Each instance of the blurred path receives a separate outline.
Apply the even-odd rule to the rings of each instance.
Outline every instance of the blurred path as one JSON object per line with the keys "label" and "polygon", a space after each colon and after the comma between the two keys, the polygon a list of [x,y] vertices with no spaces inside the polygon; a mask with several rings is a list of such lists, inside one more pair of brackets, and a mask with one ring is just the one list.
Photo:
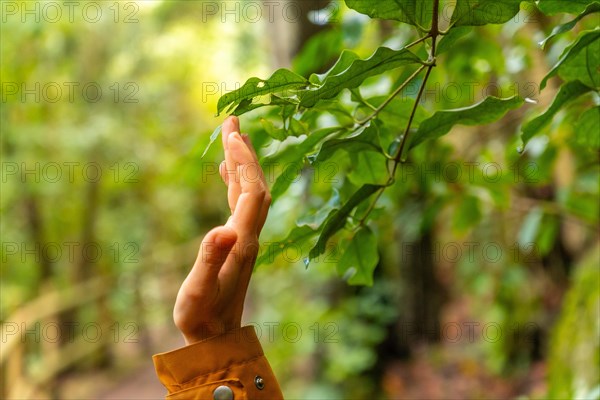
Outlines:
{"label": "blurred path", "polygon": [[[97,390],[93,398],[100,400],[163,400],[167,392],[166,388],[161,384],[155,372],[154,366],[150,355],[143,356],[143,361],[140,367],[131,371],[119,378],[113,378],[113,383],[102,390]],[[183,340],[180,334],[176,332],[174,326],[164,327],[151,329],[151,343],[160,344],[153,349],[151,354],[154,354],[176,349],[183,346]]]}
{"label": "blurred path", "polygon": [[132,373],[126,377],[124,377],[122,382],[113,388],[99,394],[97,400],[151,400],[165,399],[166,390],[159,381],[157,377],[152,363],[149,363],[148,366]]}

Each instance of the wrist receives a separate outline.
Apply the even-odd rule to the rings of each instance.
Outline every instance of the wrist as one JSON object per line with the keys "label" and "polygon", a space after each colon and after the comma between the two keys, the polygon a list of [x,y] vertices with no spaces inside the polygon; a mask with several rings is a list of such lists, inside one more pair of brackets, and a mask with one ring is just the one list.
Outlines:
{"label": "wrist", "polygon": [[232,330],[241,328],[241,324],[228,324],[217,322],[211,323],[206,323],[199,326],[198,328],[191,332],[182,332],[186,345],[190,345],[195,343],[204,341],[214,337],[222,335]]}

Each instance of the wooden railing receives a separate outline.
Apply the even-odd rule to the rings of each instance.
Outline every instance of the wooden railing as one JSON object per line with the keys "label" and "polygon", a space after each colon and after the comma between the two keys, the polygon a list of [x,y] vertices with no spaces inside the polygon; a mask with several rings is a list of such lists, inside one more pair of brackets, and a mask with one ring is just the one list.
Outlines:
{"label": "wooden railing", "polygon": [[[65,312],[75,310],[81,307],[96,304],[100,309],[111,288],[111,283],[105,278],[95,278],[69,288],[49,291],[26,304],[6,319],[1,328],[1,337],[0,366],[2,382],[1,392],[2,398],[26,399],[44,396],[45,389],[55,376],[78,361],[99,350],[106,345],[109,338],[105,335],[94,341],[87,340],[76,332],[65,342],[62,337],[65,333],[58,316]],[[107,326],[104,320],[98,327]],[[31,357],[38,352],[39,357]]]}
{"label": "wooden railing", "polygon": [[[114,281],[105,277],[97,277],[67,288],[49,290],[24,305],[3,321],[0,330],[0,398],[9,399],[54,398],[56,377],[96,354],[108,353],[115,342],[109,333],[114,322],[106,313],[108,297],[114,289]],[[142,257],[143,263],[148,266],[142,274],[165,283],[166,287],[162,292],[162,297],[173,298],[177,290],[180,277],[178,268],[192,262],[199,240],[195,239],[177,247],[162,249]],[[94,323],[97,329],[104,333],[92,340],[82,335],[81,327],[70,333],[67,341],[58,339],[57,335],[65,335],[65,331],[57,333],[61,328],[61,317],[70,312],[76,317],[78,311],[91,307],[98,318]],[[130,320],[138,320],[141,315],[132,315]]]}

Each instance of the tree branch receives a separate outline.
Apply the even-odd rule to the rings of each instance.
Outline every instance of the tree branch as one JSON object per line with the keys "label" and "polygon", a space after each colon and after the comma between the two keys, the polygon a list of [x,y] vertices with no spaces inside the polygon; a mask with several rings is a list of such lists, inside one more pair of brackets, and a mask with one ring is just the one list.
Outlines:
{"label": "tree branch", "polygon": [[404,132],[401,138],[401,143],[393,161],[393,166],[387,184],[379,190],[379,192],[361,219],[358,225],[363,225],[379,199],[387,187],[391,186],[394,182],[397,169],[400,162],[402,162],[402,155],[407,144],[411,126],[432,69],[436,66],[436,48],[438,36],[441,34],[439,30],[439,0],[433,0],[433,11],[431,28],[427,35],[414,43],[407,46],[408,47],[420,42],[428,38],[432,38],[432,44],[429,53],[429,58],[426,64],[423,65],[414,73],[397,89],[390,96],[371,116],[360,123],[362,125],[373,118],[392,101],[394,97],[402,91],[406,85],[420,73],[424,68],[428,68],[422,82],[417,96],[408,122]]}
{"label": "tree branch", "polygon": [[433,8],[432,25],[428,36],[433,40],[429,54],[429,65],[427,68],[426,74],[422,83],[418,94],[415,100],[415,104],[413,108],[399,147],[398,151],[394,158],[394,166],[390,178],[393,179],[399,162],[403,161],[402,157],[408,142],[408,138],[410,134],[410,129],[420,101],[429,77],[432,70],[436,63],[436,49],[437,39],[440,34],[439,29],[439,0],[433,0]]}

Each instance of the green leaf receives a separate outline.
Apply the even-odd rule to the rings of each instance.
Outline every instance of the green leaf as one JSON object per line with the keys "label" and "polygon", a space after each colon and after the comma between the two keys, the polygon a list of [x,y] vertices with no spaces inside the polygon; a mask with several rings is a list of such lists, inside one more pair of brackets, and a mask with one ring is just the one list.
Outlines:
{"label": "green leaf", "polygon": [[352,88],[351,90],[350,88],[351,97],[351,101],[358,103],[362,106],[366,106],[372,110],[373,110],[373,106],[369,107],[368,107],[369,105],[362,95],[360,91],[360,88]]}
{"label": "green leaf", "polygon": [[457,0],[455,8],[451,18],[451,23],[455,26],[477,26],[489,24],[499,24],[507,22],[519,12],[521,0]]}
{"label": "green leaf", "polygon": [[599,30],[595,40],[585,47],[577,54],[565,60],[559,68],[558,73],[561,78],[566,81],[578,80],[590,87],[596,89],[600,89],[600,32]]}
{"label": "green leaf", "polygon": [[359,186],[367,184],[385,185],[389,178],[389,174],[387,166],[387,158],[379,152],[367,151],[349,152],[352,163],[352,167],[348,174],[348,178],[354,185]]}
{"label": "green leaf", "polygon": [[306,225],[294,227],[283,241],[268,242],[266,247],[261,251],[261,255],[257,258],[256,265],[257,266],[264,264],[271,264],[278,256],[285,255],[288,250],[292,248],[295,253],[302,250],[302,246],[309,242],[312,238],[316,236],[317,231]]}
{"label": "green leaf", "polygon": [[[326,100],[335,97],[344,89],[349,89],[357,87],[367,78],[401,66],[422,62],[419,57],[408,50],[394,50],[384,47],[379,47],[372,56],[365,60],[359,59],[357,55],[349,51],[344,51],[332,69],[323,75],[311,75],[310,86],[306,89],[302,89],[310,82],[289,70],[282,69],[278,70],[267,80],[262,80],[258,78],[251,78],[238,90],[228,93],[220,98],[218,104],[218,114],[227,108],[228,112],[232,110],[234,115],[239,115],[267,105],[294,105],[299,97],[301,106],[309,108],[314,106],[320,100]],[[252,101],[257,97],[276,93],[280,94],[288,91],[285,98],[273,95],[268,103],[257,103]]]}
{"label": "green leaf", "polygon": [[469,26],[463,26],[461,27],[455,27],[451,28],[447,34],[442,37],[437,46],[436,55],[439,55],[451,49],[459,40],[473,31],[473,28]]}
{"label": "green leaf", "polygon": [[[379,140],[381,146],[388,149],[388,154],[396,154],[389,148],[395,140],[404,132],[412,111],[415,106],[415,99],[403,93],[396,97],[382,110],[374,121],[377,123]],[[418,104],[412,124],[412,127],[417,127],[420,123],[431,115],[420,105]],[[370,97],[367,101],[374,107],[378,107],[385,102],[389,96]],[[373,113],[372,108],[361,106],[357,114],[362,118]]]}
{"label": "green leaf", "polygon": [[279,69],[273,73],[271,77],[266,80],[254,77],[247,80],[245,84],[240,88],[224,95],[219,99],[217,107],[218,109],[217,113],[218,115],[227,108],[228,111],[239,105],[244,101],[248,102],[254,98],[260,96],[275,93],[280,93],[286,90],[297,89],[306,86],[307,80],[303,77],[291,71],[284,69]]}
{"label": "green leaf", "polygon": [[268,163],[272,164],[281,163],[290,163],[299,160],[301,160],[309,153],[322,141],[331,135],[337,133],[344,132],[348,129],[346,128],[338,126],[336,127],[330,127],[317,130],[309,134],[301,141],[287,146],[281,150],[271,155],[264,157],[261,161],[261,163]]}
{"label": "green leaf", "polygon": [[288,104],[286,105],[282,105],[280,112],[281,118],[282,116],[283,121],[286,121],[292,117],[297,111],[297,105],[293,104]]}
{"label": "green leaf", "polygon": [[[404,131],[409,119],[411,113],[415,105],[415,99],[407,94],[402,93],[393,99],[378,115],[378,120],[384,125],[394,126],[400,131]],[[431,116],[426,109],[419,104],[417,107],[413,121],[413,126],[420,124],[422,121]],[[387,96],[380,96],[367,99],[374,106],[379,107],[387,98]]]}
{"label": "green leaf", "polygon": [[338,273],[351,285],[363,285],[372,286],[373,282],[373,273],[379,261],[379,255],[377,247],[377,239],[373,232],[367,227],[363,227],[356,232],[356,234],[345,243],[345,248],[337,266]]}
{"label": "green leaf", "polygon": [[279,164],[283,163],[283,171],[276,180],[271,189],[272,202],[274,203],[285,192],[298,176],[297,172],[303,168],[304,164],[304,157],[313,150],[316,145],[329,136],[337,132],[344,131],[346,128],[338,127],[332,127],[318,130],[306,136],[305,140],[287,147],[273,156],[266,157],[261,160],[262,166],[271,165],[275,166]]}
{"label": "green leaf", "polygon": [[267,106],[281,106],[285,109],[291,109],[293,114],[296,110],[298,105],[296,99],[292,98],[286,98],[280,97],[274,94],[268,96],[267,102],[254,102],[253,99],[245,99],[241,101],[239,105],[231,112],[231,115],[239,116],[259,108]]}
{"label": "green leaf", "polygon": [[433,13],[433,2],[420,0],[345,0],[348,7],[373,18],[390,19],[406,23],[426,29],[431,26],[431,22]]}
{"label": "green leaf", "polygon": [[[597,83],[598,65],[589,64],[587,57],[592,56],[590,61],[597,60],[597,56],[593,56],[594,51],[599,52],[598,41],[600,38],[600,30],[594,30],[592,31],[583,31],[578,37],[570,46],[566,48],[558,61],[547,75],[542,79],[540,86],[540,90],[544,89],[547,83],[548,79],[555,75],[565,63],[567,66],[567,76],[571,71],[582,69],[585,64],[584,76],[588,78],[592,83]],[[583,59],[577,56],[582,53],[584,54]],[[596,74],[596,79],[594,79],[593,74]],[[572,64],[569,60],[573,60]],[[588,49],[591,45],[592,47]]]}
{"label": "green leaf", "polygon": [[284,194],[292,183],[297,180],[304,166],[304,162],[302,158],[285,165],[282,173],[278,176],[271,189],[272,203],[274,203],[280,196]]}
{"label": "green leaf", "polygon": [[337,211],[340,206],[340,196],[339,191],[335,188],[333,188],[333,193],[331,197],[326,204],[320,207],[317,212],[301,217],[297,222],[297,226],[305,225],[309,226],[315,230],[317,230],[329,215],[333,212]]}
{"label": "green leaf", "polygon": [[596,2],[591,4],[580,14],[572,20],[564,24],[559,25],[554,28],[549,36],[540,43],[541,48],[544,49],[547,43],[556,36],[569,31],[572,30],[579,21],[586,16],[590,14],[595,13],[600,11],[600,3]]}
{"label": "green leaf", "polygon": [[353,194],[350,198],[341,208],[330,215],[321,227],[321,232],[316,244],[310,251],[309,256],[310,259],[314,259],[320,255],[325,251],[327,242],[332,236],[345,226],[346,220],[357,205],[366,200],[377,191],[383,187],[380,185],[369,185],[364,185]]}
{"label": "green leaf", "polygon": [[204,158],[209,149],[219,136],[219,135],[221,132],[222,125],[219,125],[213,132],[210,137],[210,139],[209,143],[203,152],[201,156],[201,158]]}
{"label": "green leaf", "polygon": [[[390,102],[388,106],[380,112],[377,120],[383,122],[379,128],[379,134],[382,145],[387,147],[389,154],[394,155],[396,152],[390,152],[389,148],[393,141],[397,139],[405,130],[409,120],[412,111],[415,106],[415,99],[401,95]],[[432,115],[419,104],[417,107],[411,126],[411,130],[419,126],[421,122],[425,120]],[[369,99],[373,105],[378,106],[382,103],[377,99]]]}
{"label": "green leaf", "polygon": [[307,135],[309,132],[309,128],[307,124],[293,117],[289,119],[289,126],[287,131],[289,135],[299,137],[297,136]]}
{"label": "green leaf", "polygon": [[[330,114],[335,117],[339,125],[347,126],[351,126],[355,123],[355,119],[353,113],[347,109],[345,104],[337,99],[332,99],[321,101],[311,109],[305,110],[303,115],[311,115],[314,123],[325,114]],[[311,118],[305,118],[308,120]]]}
{"label": "green leaf", "polygon": [[288,136],[286,132],[283,128],[279,128],[275,127],[273,123],[265,118],[261,118],[260,121],[263,128],[267,134],[271,137],[276,140],[283,141]]}
{"label": "green leaf", "polygon": [[544,113],[523,125],[521,138],[525,146],[533,136],[538,133],[540,129],[549,124],[557,112],[566,104],[592,89],[589,88],[578,81],[572,81],[564,84],[560,87],[559,91],[548,109]]}
{"label": "green leaf", "polygon": [[335,138],[325,142],[324,143],[316,156],[312,157],[313,162],[321,162],[328,159],[337,151],[341,149],[350,152],[372,151],[381,152],[381,147],[379,143],[377,129],[374,123],[366,127],[362,127],[347,137],[339,139]]}
{"label": "green leaf", "polygon": [[594,150],[600,150],[600,106],[596,106],[596,107],[589,109],[582,114],[575,128],[576,142],[582,145],[589,147]]}
{"label": "green leaf", "polygon": [[523,99],[518,96],[514,96],[509,98],[499,98],[490,96],[475,105],[458,109],[437,111],[432,117],[423,121],[420,125],[410,144],[410,148],[413,148],[426,140],[440,137],[448,133],[454,125],[461,124],[470,126],[487,124],[495,121],[502,117],[510,110],[520,107],[523,103]]}
{"label": "green leaf", "polygon": [[[378,75],[386,71],[397,68],[401,66],[418,63],[422,63],[421,59],[408,50],[394,50],[384,47],[379,47],[372,56],[365,60],[359,59],[354,59],[351,64],[340,72],[335,74],[328,73],[324,79],[322,85],[299,92],[300,100],[300,105],[304,107],[313,107],[319,100],[332,98],[336,96],[344,89],[349,89],[357,87],[361,85],[363,81],[369,77]],[[352,57],[348,55],[348,52],[344,52],[338,62],[345,66]],[[333,69],[337,72],[337,63]],[[347,58],[342,62],[342,57]],[[314,78],[312,83],[315,83]]]}
{"label": "green leaf", "polygon": [[322,85],[326,78],[331,75],[336,75],[343,72],[350,67],[355,60],[360,59],[357,54],[349,50],[343,50],[336,62],[329,70],[322,74],[312,74],[309,80],[314,84]]}
{"label": "green leaf", "polygon": [[539,10],[543,13],[547,15],[554,15],[560,13],[564,13],[579,14],[583,12],[590,4],[598,3],[598,0],[538,0],[537,5]]}

